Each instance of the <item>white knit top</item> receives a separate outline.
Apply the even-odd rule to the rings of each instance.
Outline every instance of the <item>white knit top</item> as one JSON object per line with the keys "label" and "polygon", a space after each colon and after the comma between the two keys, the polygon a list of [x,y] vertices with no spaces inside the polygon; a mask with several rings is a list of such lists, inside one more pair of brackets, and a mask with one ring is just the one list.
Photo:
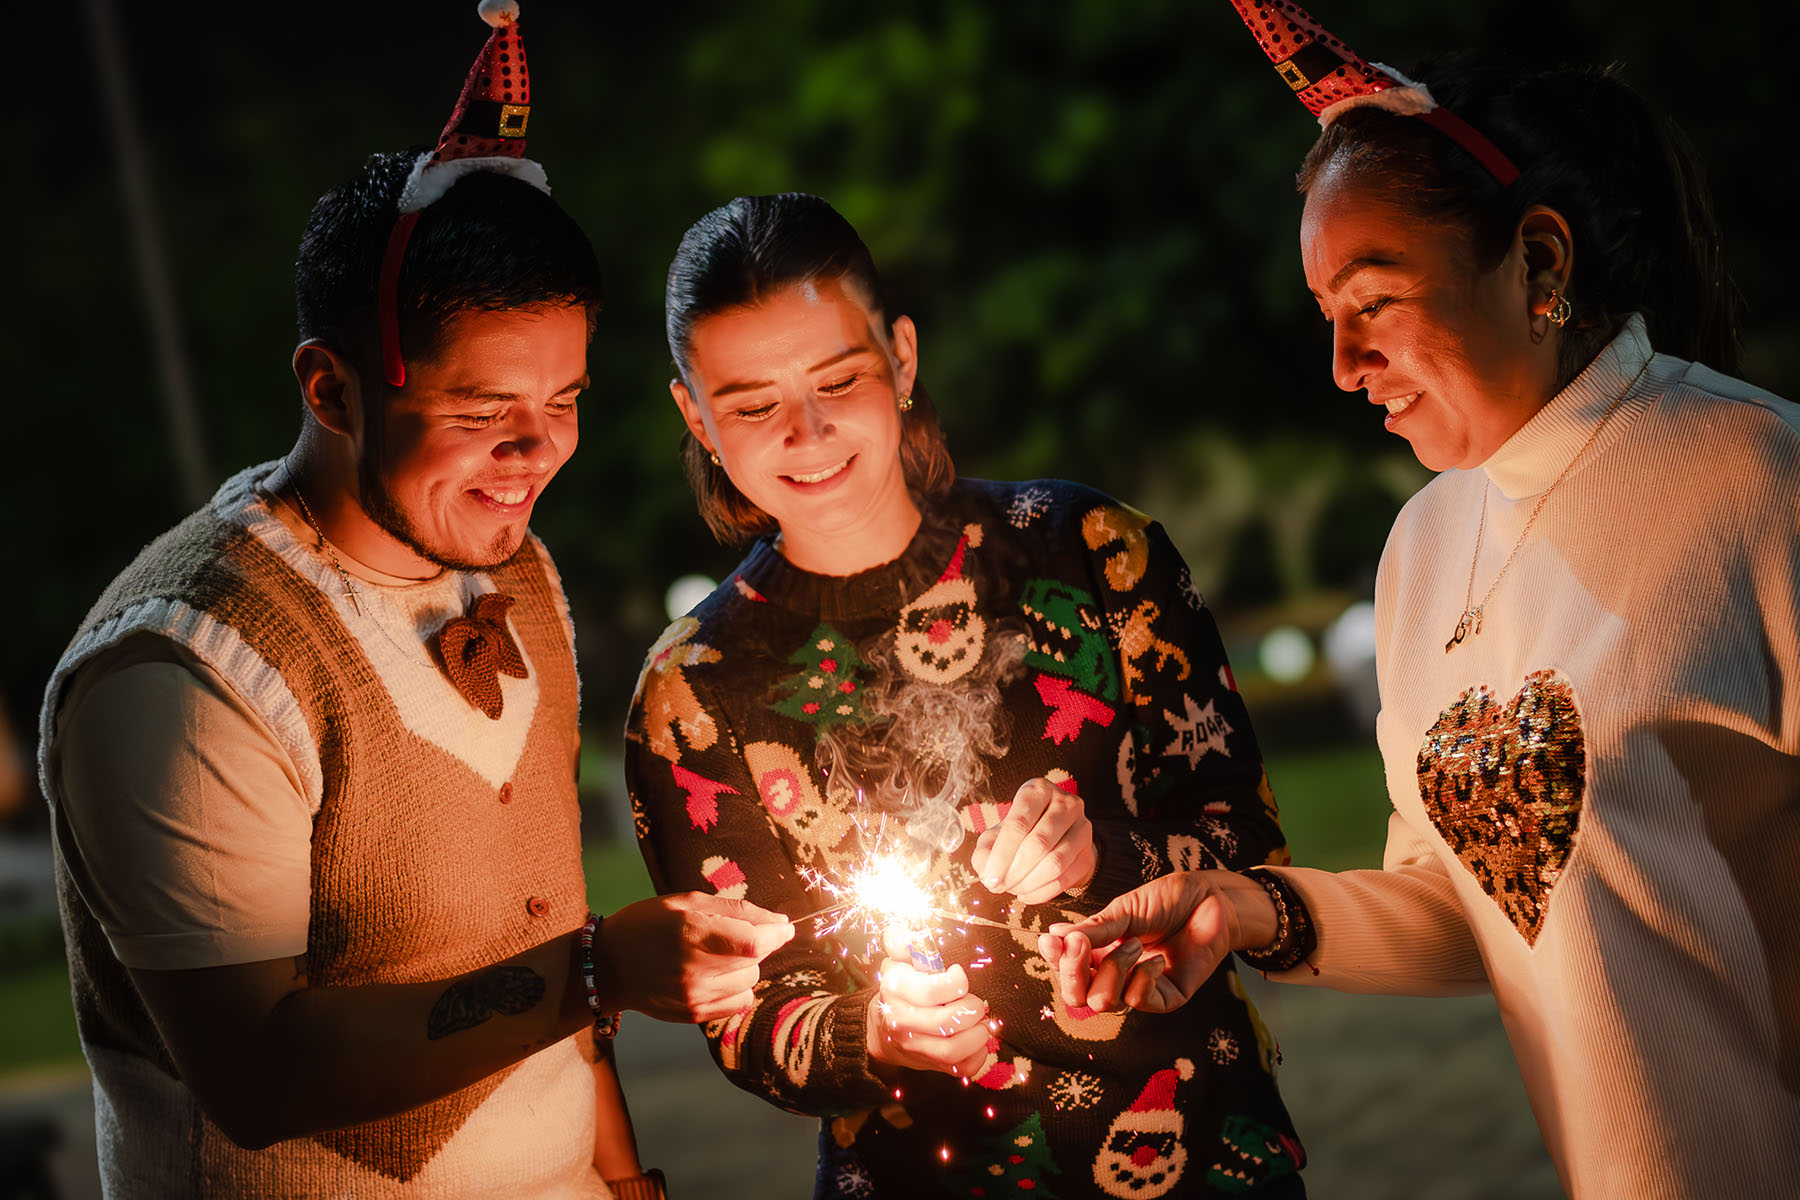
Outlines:
{"label": "white knit top", "polygon": [[[1382,871],[1284,870],[1304,896],[1320,935],[1313,962],[1279,978],[1355,991],[1438,995],[1492,988],[1556,1169],[1572,1197],[1684,1198],[1800,1195],[1800,612],[1800,409],[1704,367],[1653,353],[1636,317],[1603,354],[1480,467],[1441,473],[1400,513],[1384,553],[1377,585],[1380,740],[1394,812]],[[1548,500],[1486,608],[1481,632],[1445,652],[1460,615],[1492,586],[1542,495],[1606,418],[1606,425]]]}

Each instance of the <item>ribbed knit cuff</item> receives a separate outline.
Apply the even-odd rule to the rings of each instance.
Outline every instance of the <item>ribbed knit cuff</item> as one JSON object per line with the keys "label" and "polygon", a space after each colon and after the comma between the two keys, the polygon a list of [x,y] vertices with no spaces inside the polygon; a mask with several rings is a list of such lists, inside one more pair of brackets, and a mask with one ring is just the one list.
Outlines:
{"label": "ribbed knit cuff", "polygon": [[1103,818],[1092,820],[1097,863],[1094,875],[1082,889],[1065,893],[1055,902],[1084,915],[1091,915],[1119,896],[1145,882],[1143,856],[1132,836],[1130,824]]}
{"label": "ribbed knit cuff", "polygon": [[643,1174],[631,1177],[605,1181],[615,1200],[666,1200],[665,1181],[661,1169],[651,1169]]}
{"label": "ribbed knit cuff", "polygon": [[831,1054],[829,1066],[832,1091],[842,1093],[848,1102],[845,1107],[867,1106],[881,1103],[891,1095],[889,1085],[876,1075],[868,1051],[868,1015],[871,1001],[876,995],[876,989],[865,989],[840,998],[832,1003],[827,1032]]}

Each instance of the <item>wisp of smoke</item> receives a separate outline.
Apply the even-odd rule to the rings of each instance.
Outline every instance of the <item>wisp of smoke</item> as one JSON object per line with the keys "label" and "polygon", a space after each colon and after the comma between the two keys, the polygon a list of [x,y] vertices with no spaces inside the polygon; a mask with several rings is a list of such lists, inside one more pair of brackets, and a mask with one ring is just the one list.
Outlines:
{"label": "wisp of smoke", "polygon": [[894,843],[892,848],[923,868],[938,851],[954,851],[965,837],[957,809],[986,790],[988,777],[987,758],[1003,756],[1009,747],[1010,721],[1000,690],[1020,670],[1027,645],[1024,635],[1007,628],[989,638],[981,663],[968,675],[948,685],[912,679],[893,660],[891,637],[863,650],[879,682],[870,686],[869,705],[877,719],[867,724],[825,730],[816,742],[815,756],[831,797],[854,815],[865,838]]}

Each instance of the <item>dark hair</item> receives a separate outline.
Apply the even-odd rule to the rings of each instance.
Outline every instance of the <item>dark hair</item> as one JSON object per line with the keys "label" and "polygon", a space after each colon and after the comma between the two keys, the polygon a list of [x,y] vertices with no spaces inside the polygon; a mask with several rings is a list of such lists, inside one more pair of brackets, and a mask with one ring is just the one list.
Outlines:
{"label": "dark hair", "polygon": [[[492,172],[474,172],[460,179],[446,194],[423,210],[408,244],[397,285],[401,348],[405,358],[428,360],[441,349],[441,338],[450,320],[464,311],[496,311],[579,304],[587,310],[590,328],[601,304],[601,276],[592,245],[573,219],[542,191],[516,178]],[[300,242],[296,267],[297,325],[301,341],[318,338],[344,353],[366,378],[381,382],[376,326],[376,295],[379,270],[397,215],[397,201],[419,150],[372,154],[355,177],[316,201]]]}
{"label": "dark hair", "polygon": [[[823,199],[802,192],[737,198],[698,219],[686,232],[670,266],[665,292],[665,331],[677,371],[687,379],[693,327],[704,318],[731,309],[752,306],[786,287],[811,281],[836,280],[853,285],[890,330],[895,316],[868,248],[850,224]],[[733,484],[690,431],[680,447],[681,461],[703,518],[720,542],[741,543],[778,528],[774,519],[753,504]],[[900,454],[907,485],[917,498],[940,494],[955,480],[954,468],[930,397],[915,379],[910,410],[903,413]]]}
{"label": "dark hair", "polygon": [[1542,204],[1564,215],[1574,234],[1574,263],[1566,295],[1575,309],[1559,354],[1559,385],[1573,379],[1635,312],[1642,313],[1656,348],[1737,375],[1739,367],[1738,319],[1742,299],[1726,268],[1718,229],[1698,161],[1681,131],[1620,80],[1618,66],[1528,69],[1469,51],[1432,59],[1414,73],[1439,103],[1480,131],[1521,169],[1520,178],[1503,188],[1472,156],[1425,122],[1372,107],[1355,108],[1334,119],[1308,152],[1297,176],[1299,191],[1308,192],[1328,168],[1361,186],[1377,186],[1396,204],[1429,220],[1462,230],[1480,270],[1498,265],[1527,207]]}

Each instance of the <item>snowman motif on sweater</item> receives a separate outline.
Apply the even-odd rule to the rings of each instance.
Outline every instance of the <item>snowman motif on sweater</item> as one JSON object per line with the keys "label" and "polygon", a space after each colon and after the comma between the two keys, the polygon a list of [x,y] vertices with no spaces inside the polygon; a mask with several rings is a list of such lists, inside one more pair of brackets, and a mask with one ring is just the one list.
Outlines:
{"label": "snowman motif on sweater", "polygon": [[1193,1078],[1194,1066],[1188,1058],[1177,1058],[1173,1067],[1154,1072],[1130,1108],[1114,1119],[1093,1165],[1095,1183],[1109,1195],[1127,1200],[1165,1196],[1180,1182],[1189,1158],[1182,1140],[1185,1122],[1174,1102],[1176,1083]]}

